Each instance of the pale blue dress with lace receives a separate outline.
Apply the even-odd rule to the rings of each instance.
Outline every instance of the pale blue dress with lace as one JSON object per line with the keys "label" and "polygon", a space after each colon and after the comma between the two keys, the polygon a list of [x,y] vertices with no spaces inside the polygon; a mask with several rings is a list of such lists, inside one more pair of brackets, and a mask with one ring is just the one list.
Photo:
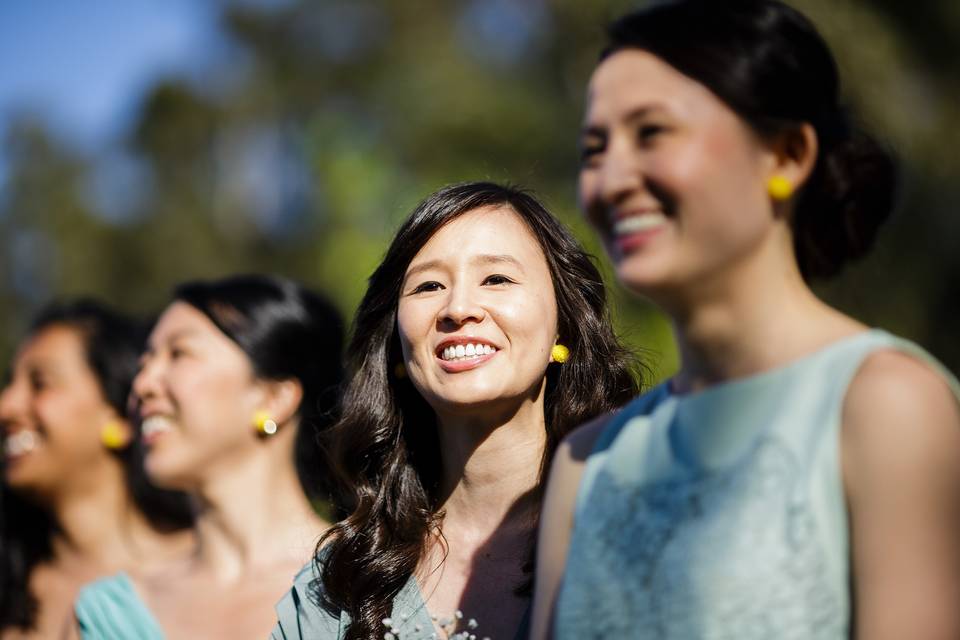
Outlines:
{"label": "pale blue dress with lace", "polygon": [[660,640],[835,640],[849,637],[851,621],[848,524],[839,451],[841,412],[848,385],[867,356],[881,349],[894,349],[914,356],[940,372],[960,399],[958,382],[918,346],[879,330],[870,330],[839,341],[783,367],[685,396],[673,396],[665,383],[626,406],[607,426],[587,461],[576,504],[574,529],[554,621],[557,639],[653,638]]}
{"label": "pale blue dress with lace", "polygon": [[84,640],[164,640],[165,636],[159,625],[139,596],[128,576],[122,572],[112,576],[98,580],[84,587],[77,598],[74,609],[81,635]]}

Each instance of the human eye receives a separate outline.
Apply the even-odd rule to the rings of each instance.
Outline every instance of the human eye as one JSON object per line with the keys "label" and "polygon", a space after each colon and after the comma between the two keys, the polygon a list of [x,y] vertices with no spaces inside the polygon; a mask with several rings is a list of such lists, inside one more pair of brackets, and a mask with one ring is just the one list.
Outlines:
{"label": "human eye", "polygon": [[39,371],[31,371],[28,378],[31,389],[35,392],[41,392],[46,389],[49,385],[45,375]]}
{"label": "human eye", "polygon": [[582,141],[579,146],[579,154],[581,166],[588,167],[594,165],[598,156],[604,152],[606,146],[605,141],[598,139],[589,139]]}
{"label": "human eye", "polygon": [[641,144],[650,144],[667,131],[667,127],[661,124],[655,123],[647,123],[639,126],[637,134],[638,139]]}
{"label": "human eye", "polygon": [[410,293],[414,294],[437,291],[443,289],[443,285],[438,282],[434,281],[427,281],[416,286]]}
{"label": "human eye", "polygon": [[495,285],[512,284],[516,282],[516,281],[502,274],[493,274],[486,277],[483,281],[482,285]]}
{"label": "human eye", "polygon": [[181,359],[186,356],[189,355],[189,351],[182,345],[178,343],[174,343],[169,346],[168,351],[168,356],[171,361],[175,361]]}

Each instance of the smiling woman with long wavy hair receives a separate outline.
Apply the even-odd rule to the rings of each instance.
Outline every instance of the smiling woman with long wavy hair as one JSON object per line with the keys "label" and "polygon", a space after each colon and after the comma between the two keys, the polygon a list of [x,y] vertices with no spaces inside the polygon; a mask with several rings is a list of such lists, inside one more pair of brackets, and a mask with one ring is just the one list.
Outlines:
{"label": "smiling woman with long wavy hair", "polygon": [[425,638],[468,630],[480,637],[508,638],[526,633],[533,551],[544,471],[559,440],[580,422],[616,408],[637,389],[636,362],[617,340],[610,324],[603,282],[593,262],[569,233],[537,200],[518,190],[483,182],[447,187],[424,200],[401,227],[375,273],[357,313],[348,358],[350,377],[343,397],[341,418],[329,433],[330,457],[351,514],[323,537],[315,562],[299,575],[290,594],[279,605],[275,638]]}

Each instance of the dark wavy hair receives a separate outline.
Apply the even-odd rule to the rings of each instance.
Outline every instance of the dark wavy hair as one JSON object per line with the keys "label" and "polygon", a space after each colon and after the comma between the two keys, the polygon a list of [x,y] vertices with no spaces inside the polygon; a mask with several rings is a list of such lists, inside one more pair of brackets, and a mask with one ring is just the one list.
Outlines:
{"label": "dark wavy hair", "polygon": [[344,338],[344,322],[339,312],[326,298],[290,280],[268,275],[238,275],[213,281],[194,281],[181,284],[174,290],[174,300],[186,303],[203,313],[247,355],[257,377],[269,380],[297,379],[302,387],[302,398],[297,412],[300,422],[294,447],[296,470],[305,493],[312,500],[329,498],[329,481],[318,436],[333,420],[338,391],[343,375],[342,353]]}
{"label": "dark wavy hair", "polygon": [[792,221],[795,251],[801,272],[806,280],[836,275],[848,261],[864,256],[871,249],[878,230],[890,215],[895,205],[898,173],[892,154],[854,123],[849,110],[842,102],[838,69],[831,52],[813,24],[798,11],[777,0],[682,0],[661,4],[623,16],[608,28],[609,43],[601,54],[601,60],[622,49],[644,49],[712,91],[761,136],[771,136],[808,123],[815,129],[819,146],[813,174],[801,189]]}
{"label": "dark wavy hair", "polygon": [[[76,331],[82,340],[88,366],[95,376],[107,402],[121,416],[126,415],[132,381],[138,370],[138,360],[144,346],[147,325],[121,314],[94,300],[81,299],[48,306],[33,320],[27,338],[55,326],[64,326]],[[0,609],[0,630],[15,627],[27,630],[33,627],[37,611],[37,599],[29,590],[29,577],[36,565],[52,558],[51,539],[58,525],[49,511],[0,483]],[[192,517],[186,498],[180,493],[158,489],[148,482],[143,466],[144,449],[137,436],[129,447],[111,452],[122,461],[132,506],[142,512],[157,530],[176,530],[191,526]]]}
{"label": "dark wavy hair", "polygon": [[[438,490],[440,456],[435,414],[409,381],[392,374],[402,358],[397,327],[397,307],[403,279],[412,258],[440,228],[463,214],[482,207],[502,207],[514,211],[536,239],[546,258],[556,295],[560,341],[571,349],[568,362],[548,368],[545,394],[546,446],[540,470],[540,497],[546,469],[561,438],[579,424],[622,405],[638,392],[639,364],[616,338],[609,318],[605,288],[598,269],[569,231],[532,196],[515,188],[480,182],[449,186],[424,199],[400,227],[380,264],[369,280],[368,289],[356,313],[347,358],[350,376],[343,395],[341,418],[329,432],[331,463],[345,500],[354,507],[351,514],[325,534],[318,546],[317,562],[322,574],[321,602],[332,612],[343,611],[350,615],[349,639],[381,637],[382,619],[390,615],[393,599],[413,574],[425,550],[429,535],[439,523]],[[528,576],[532,570],[533,540],[524,570]],[[529,579],[517,590],[529,590]]]}

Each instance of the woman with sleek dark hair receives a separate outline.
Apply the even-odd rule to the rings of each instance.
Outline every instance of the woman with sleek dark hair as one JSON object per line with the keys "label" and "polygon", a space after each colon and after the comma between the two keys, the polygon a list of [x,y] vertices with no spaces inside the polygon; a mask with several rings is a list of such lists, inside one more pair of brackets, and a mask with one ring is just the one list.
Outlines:
{"label": "woman with sleek dark hair", "polygon": [[143,451],[138,433],[127,419],[127,401],[146,333],[145,326],[90,299],[49,306],[35,318],[15,357],[0,395],[0,422],[3,450],[0,496],[0,638],[54,637],[60,634],[81,584],[120,570],[135,570],[172,557],[191,546],[190,514],[184,497],[150,487],[143,472]]}
{"label": "woman with sleek dark hair", "polygon": [[633,357],[617,341],[609,320],[604,285],[594,263],[566,229],[534,197],[512,188],[482,182],[449,186],[426,198],[398,230],[358,309],[348,353],[349,376],[338,422],[329,433],[332,463],[351,514],[324,535],[314,565],[306,567],[277,609],[280,620],[274,638],[426,638],[462,633],[501,638],[523,637],[529,601],[533,541],[539,514],[543,473],[559,440],[576,424],[615,408],[637,391]]}
{"label": "woman with sleek dark hair", "polygon": [[578,638],[922,638],[960,638],[960,385],[917,346],[859,322],[820,302],[807,281],[836,274],[846,262],[866,253],[895,200],[895,163],[882,147],[855,126],[840,101],[838,67],[809,19],[777,0],[685,0],[631,13],[611,25],[610,42],[590,80],[579,184],[581,207],[604,240],[623,285],[659,304],[672,318],[683,363],[678,374],[620,411],[573,433],[557,454],[542,518],[533,637]]}
{"label": "woman with sleek dark hair", "polygon": [[329,302],[293,282],[273,277],[250,275],[181,285],[151,332],[133,388],[148,450],[145,462],[147,473],[156,484],[188,492],[195,509],[198,544],[195,552],[156,571],[115,575],[85,588],[76,602],[76,616],[82,638],[239,638],[267,636],[274,620],[272,607],[289,584],[290,577],[311,557],[317,535],[330,525],[315,513],[311,500],[322,496],[324,469],[315,435],[329,422],[341,376],[342,319]]}

